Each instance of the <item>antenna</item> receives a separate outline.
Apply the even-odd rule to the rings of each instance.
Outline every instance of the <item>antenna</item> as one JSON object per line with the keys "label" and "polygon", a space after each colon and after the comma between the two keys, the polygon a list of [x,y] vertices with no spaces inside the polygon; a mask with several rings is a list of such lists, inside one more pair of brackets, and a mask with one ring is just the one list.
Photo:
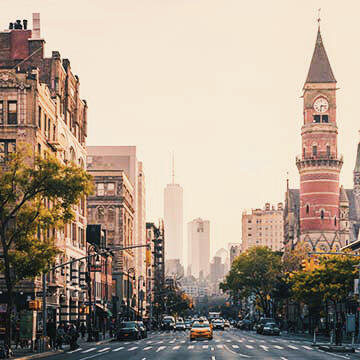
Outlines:
{"label": "antenna", "polygon": [[288,170],[286,174],[287,176],[286,182],[287,184],[287,190],[289,190],[289,174]]}
{"label": "antenna", "polygon": [[174,156],[174,152],[173,150],[172,157],[172,184],[176,183],[175,182],[175,171]]}
{"label": "antenna", "polygon": [[317,20],[318,24],[318,28],[320,29],[321,15],[321,8],[319,8],[318,11],[318,16]]}

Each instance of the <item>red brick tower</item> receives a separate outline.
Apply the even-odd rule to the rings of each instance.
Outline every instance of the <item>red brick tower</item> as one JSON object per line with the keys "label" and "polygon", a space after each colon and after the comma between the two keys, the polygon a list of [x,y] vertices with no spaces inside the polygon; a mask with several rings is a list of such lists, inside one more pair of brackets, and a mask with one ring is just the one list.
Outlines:
{"label": "red brick tower", "polygon": [[325,50],[319,27],[314,51],[304,89],[304,123],[301,130],[302,140],[302,155],[296,162],[300,175],[300,240],[308,244],[311,249],[326,251],[333,249],[338,249],[342,246],[339,234],[339,197],[340,193],[339,176],[343,161],[338,155],[337,146],[337,138],[338,130],[336,122],[336,80],[334,76]]}

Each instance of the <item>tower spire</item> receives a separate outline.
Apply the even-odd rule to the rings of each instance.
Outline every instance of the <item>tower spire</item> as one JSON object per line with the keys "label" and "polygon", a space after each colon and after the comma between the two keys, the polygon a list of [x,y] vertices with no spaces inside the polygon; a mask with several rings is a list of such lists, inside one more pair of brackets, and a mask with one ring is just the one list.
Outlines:
{"label": "tower spire", "polygon": [[320,8],[319,10],[318,25],[318,29],[315,47],[310,66],[308,74],[306,79],[306,83],[337,83],[333,73],[323,42],[320,29]]}

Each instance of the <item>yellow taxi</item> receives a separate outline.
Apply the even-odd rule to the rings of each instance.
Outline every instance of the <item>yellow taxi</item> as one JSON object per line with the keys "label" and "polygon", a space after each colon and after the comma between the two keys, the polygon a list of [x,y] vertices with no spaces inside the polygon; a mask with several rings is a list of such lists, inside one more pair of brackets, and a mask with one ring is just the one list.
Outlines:
{"label": "yellow taxi", "polygon": [[213,339],[213,331],[212,327],[209,323],[208,321],[203,321],[199,320],[201,321],[195,321],[192,325],[190,332],[190,341],[200,338],[203,338],[211,340]]}

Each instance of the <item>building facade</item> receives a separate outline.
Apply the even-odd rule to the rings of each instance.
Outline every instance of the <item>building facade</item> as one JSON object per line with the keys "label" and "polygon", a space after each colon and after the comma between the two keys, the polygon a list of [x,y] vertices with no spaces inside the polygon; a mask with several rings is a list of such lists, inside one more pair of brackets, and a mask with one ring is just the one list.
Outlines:
{"label": "building facade", "polygon": [[[37,12],[33,17],[33,30],[27,28],[27,22],[22,23],[18,21],[7,30],[0,32],[0,161],[21,143],[28,143],[33,151],[43,156],[47,153],[55,155],[64,163],[73,162],[84,169],[86,164],[87,104],[80,96],[80,82],[78,77],[73,73],[68,59],[61,59],[59,52],[53,51],[51,57],[46,58],[44,54],[45,40],[40,37],[40,16]],[[48,302],[48,318],[57,322],[85,322],[85,315],[81,315],[79,309],[86,305],[86,285],[80,281],[80,275],[86,271],[86,261],[75,262],[71,270],[66,268],[48,274],[47,278],[49,291]],[[54,233],[55,244],[63,252],[55,262],[58,264],[86,256],[86,199],[82,199],[78,206],[74,207],[75,216],[73,221]],[[17,300],[24,305],[27,300],[35,299],[41,288],[40,278],[20,284]]]}
{"label": "building facade", "polygon": [[230,259],[230,266],[231,266],[233,262],[242,252],[242,244],[231,244],[229,251]]}
{"label": "building facade", "polygon": [[174,178],[172,183],[167,185],[164,191],[164,221],[166,237],[167,238],[165,251],[167,260],[173,260],[178,259],[182,265],[184,264],[183,257],[183,188],[178,184],[174,184]]}
{"label": "building facade", "polygon": [[130,182],[124,170],[114,162],[106,156],[94,155],[90,149],[87,160],[88,170],[93,177],[95,184],[95,194],[88,197],[88,220],[89,224],[99,224],[106,229],[107,242],[107,246],[114,251],[112,274],[113,278],[115,297],[113,300],[113,313],[118,317],[127,317],[130,310],[133,315],[137,306],[133,301],[136,297],[136,285],[134,277],[136,266],[136,256],[135,251],[131,249],[122,251],[115,250],[120,247],[131,246],[135,244],[134,233],[135,221],[134,198],[134,188]]}
{"label": "building facade", "polygon": [[208,220],[204,220],[200,218],[198,218],[188,223],[188,261],[190,272],[194,277],[198,278],[202,275],[204,278],[209,275],[210,269],[210,223]]}
{"label": "building facade", "polygon": [[254,246],[266,246],[275,251],[280,251],[283,247],[283,204],[279,202],[276,209],[275,206],[271,206],[270,203],[266,203],[263,209],[253,209],[251,213],[243,212],[242,217],[242,251],[245,251]]}

